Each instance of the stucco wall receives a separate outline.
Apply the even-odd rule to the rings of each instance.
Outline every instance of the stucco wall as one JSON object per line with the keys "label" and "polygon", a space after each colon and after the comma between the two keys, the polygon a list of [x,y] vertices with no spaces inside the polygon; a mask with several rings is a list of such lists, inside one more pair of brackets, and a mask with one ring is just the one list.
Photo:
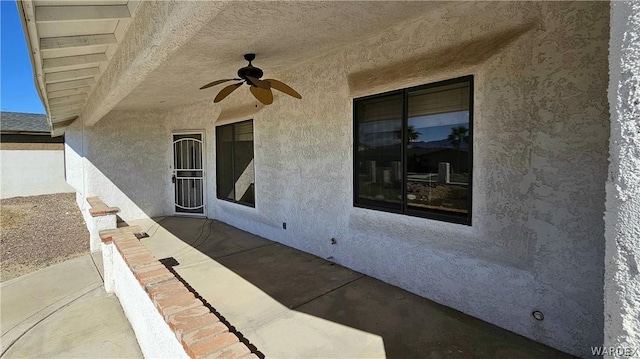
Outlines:
{"label": "stucco wall", "polygon": [[[336,262],[568,352],[588,357],[589,347],[603,344],[603,219],[609,124],[607,101],[607,51],[609,32],[608,3],[455,3],[426,17],[413,20],[357,43],[303,63],[278,77],[304,95],[301,101],[278,95],[272,106],[257,107],[244,87],[217,106],[209,101],[166,111],[142,112],[113,112],[85,131],[87,192],[103,197],[108,204],[121,206],[124,219],[170,214],[173,195],[170,182],[171,130],[206,130],[208,215],[243,229]],[[475,76],[473,219],[472,227],[352,207],[352,98],[471,74]],[[215,125],[254,118],[256,208],[215,200]],[[537,321],[530,315],[535,309],[545,313],[545,321]]]}
{"label": "stucco wall", "polygon": [[83,128],[79,121],[74,122],[66,131],[67,166],[67,175],[70,183],[82,197],[79,201],[80,208],[85,208],[84,198],[91,196],[99,196],[107,205],[121,207],[120,217],[130,219],[167,215],[170,202],[171,178],[169,168],[171,156],[170,150],[170,137],[164,122],[165,116],[158,113],[127,113],[111,112],[96,125]]}
{"label": "stucco wall", "polygon": [[[608,19],[608,4],[508,4],[461,4],[450,12],[411,22],[340,53],[316,60],[283,79],[304,94],[306,100],[298,102],[284,98],[254,116],[256,145],[256,210],[222,202],[215,204],[213,216],[234,225],[340,263],[574,354],[590,355],[589,346],[602,344],[603,229],[604,191],[607,151],[608,121],[606,100]],[[470,227],[352,208],[352,134],[351,97],[375,93],[469,74],[475,74],[474,225]],[[482,40],[493,53],[465,50],[475,37]],[[530,316],[533,309],[545,313],[545,320],[539,323]],[[433,27],[444,18],[450,26]],[[510,34],[522,32],[519,38],[509,39]],[[331,237],[337,238],[339,244],[331,246]],[[287,222],[287,231],[281,230],[281,222]],[[456,24],[465,24],[464,30],[456,29]],[[476,16],[491,13],[496,17]],[[411,66],[407,58],[420,66]]]}
{"label": "stucco wall", "polygon": [[[180,116],[179,112],[163,111],[142,112],[112,111],[94,126],[83,126],[78,120],[66,129],[67,174],[70,183],[83,199],[78,204],[84,209],[84,198],[91,196],[99,196],[106,204],[119,207],[122,211],[118,214],[124,219],[136,219],[173,214],[173,185],[171,181],[173,156],[172,149],[172,133],[182,130],[208,130],[211,134],[215,133],[211,118],[216,111],[208,108],[203,112],[193,111],[188,115]],[[215,148],[213,139],[205,138],[205,148],[204,159],[207,164],[206,180],[207,192],[207,205],[215,199],[213,168]]]}
{"label": "stucco wall", "polygon": [[640,151],[640,62],[640,3],[631,1],[612,2],[611,16],[610,73],[609,98],[611,110],[610,166],[606,189],[607,194],[605,220],[606,253],[605,262],[606,274],[605,279],[605,345],[610,347],[635,349],[640,356],[640,274],[638,269],[640,261]]}
{"label": "stucco wall", "polygon": [[68,185],[65,180],[64,166],[64,152],[61,150],[0,150],[0,176],[1,180],[0,185],[0,198],[7,198],[19,196],[28,196],[69,192],[73,192],[73,188]]}

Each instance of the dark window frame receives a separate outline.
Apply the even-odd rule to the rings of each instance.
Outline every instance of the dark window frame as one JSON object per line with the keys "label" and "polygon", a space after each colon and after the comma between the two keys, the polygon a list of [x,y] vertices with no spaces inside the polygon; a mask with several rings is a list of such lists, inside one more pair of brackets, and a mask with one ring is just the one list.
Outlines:
{"label": "dark window frame", "polygon": [[[218,142],[219,140],[219,130],[226,127],[231,127],[232,131],[232,135],[231,162],[232,173],[231,174],[232,178],[235,178],[235,138],[236,125],[250,122],[252,127],[253,143],[253,159],[255,162],[255,141],[253,119],[250,119],[241,121],[215,126],[216,144],[215,152],[216,150],[216,198],[227,202],[234,203],[253,208],[255,208],[255,163],[254,166],[254,203],[250,203],[227,198],[228,197],[221,197],[218,189],[220,178],[219,180],[220,173],[218,164],[219,152]],[[234,198],[235,196],[235,188],[234,190]]]}
{"label": "dark window frame", "polygon": [[[471,226],[472,222],[473,194],[473,136],[474,130],[473,126],[474,112],[474,75],[469,75],[432,83],[356,98],[352,100],[353,122],[353,203],[354,207],[412,216]],[[468,184],[468,209],[466,217],[458,216],[432,210],[414,210],[407,207],[407,166],[406,153],[408,141],[408,103],[409,93],[432,88],[465,82],[469,83],[470,88],[469,95],[469,142],[468,161],[469,165]],[[357,108],[356,103],[360,101],[391,96],[401,94],[403,100],[401,157],[402,163],[402,194],[401,209],[391,208],[383,203],[372,200],[358,198],[359,189],[358,138]]]}

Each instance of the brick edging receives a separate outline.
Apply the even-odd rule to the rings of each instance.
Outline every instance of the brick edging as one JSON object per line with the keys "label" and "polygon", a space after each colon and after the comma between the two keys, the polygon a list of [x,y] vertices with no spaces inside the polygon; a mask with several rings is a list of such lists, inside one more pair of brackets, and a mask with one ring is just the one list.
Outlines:
{"label": "brick edging", "polygon": [[105,204],[99,197],[93,196],[95,197],[87,197],[86,200],[91,207],[89,210],[90,215],[93,217],[104,216],[110,214],[115,214],[121,211],[118,207],[110,207]]}
{"label": "brick edging", "polygon": [[188,355],[192,358],[258,358],[236,334],[229,331],[229,327],[225,324],[199,299],[160,262],[137,238],[134,233],[142,233],[140,226],[133,226],[99,232],[101,239],[105,244],[112,242],[141,286],[149,296],[152,302]]}

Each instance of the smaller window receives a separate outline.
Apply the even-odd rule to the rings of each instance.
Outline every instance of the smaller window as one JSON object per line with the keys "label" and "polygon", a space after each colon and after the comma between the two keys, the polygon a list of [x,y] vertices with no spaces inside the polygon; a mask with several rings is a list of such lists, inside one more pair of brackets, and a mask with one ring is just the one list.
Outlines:
{"label": "smaller window", "polygon": [[242,122],[226,125],[216,127],[216,164],[217,198],[220,199],[255,207],[255,185],[253,135],[253,120],[247,120]]}

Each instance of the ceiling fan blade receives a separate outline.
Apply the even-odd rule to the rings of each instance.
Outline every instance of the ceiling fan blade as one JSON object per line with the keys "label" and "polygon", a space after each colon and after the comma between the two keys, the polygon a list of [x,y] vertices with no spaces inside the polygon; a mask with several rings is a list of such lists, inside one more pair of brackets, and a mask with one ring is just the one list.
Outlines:
{"label": "ceiling fan blade", "polygon": [[302,96],[292,88],[280,81],[273,79],[265,79],[264,82],[268,82],[270,83],[272,88],[282,92],[296,98],[301,99],[302,99]]}
{"label": "ceiling fan blade", "polygon": [[218,80],[207,84],[201,87],[200,90],[215,86],[222,83],[235,80],[236,79],[224,79],[222,80]]}
{"label": "ceiling fan blade", "polygon": [[255,96],[254,97],[257,99],[262,103],[266,105],[273,103],[273,95],[270,89],[265,89],[260,87],[252,86],[250,88],[251,93]]}
{"label": "ceiling fan blade", "polygon": [[221,90],[217,95],[214,100],[214,103],[217,103],[221,101],[238,88],[244,83],[241,82],[239,83],[233,84],[226,87]]}
{"label": "ceiling fan blade", "polygon": [[263,89],[268,90],[271,88],[270,82],[269,84],[268,82],[249,76],[247,76],[247,79],[254,85]]}

